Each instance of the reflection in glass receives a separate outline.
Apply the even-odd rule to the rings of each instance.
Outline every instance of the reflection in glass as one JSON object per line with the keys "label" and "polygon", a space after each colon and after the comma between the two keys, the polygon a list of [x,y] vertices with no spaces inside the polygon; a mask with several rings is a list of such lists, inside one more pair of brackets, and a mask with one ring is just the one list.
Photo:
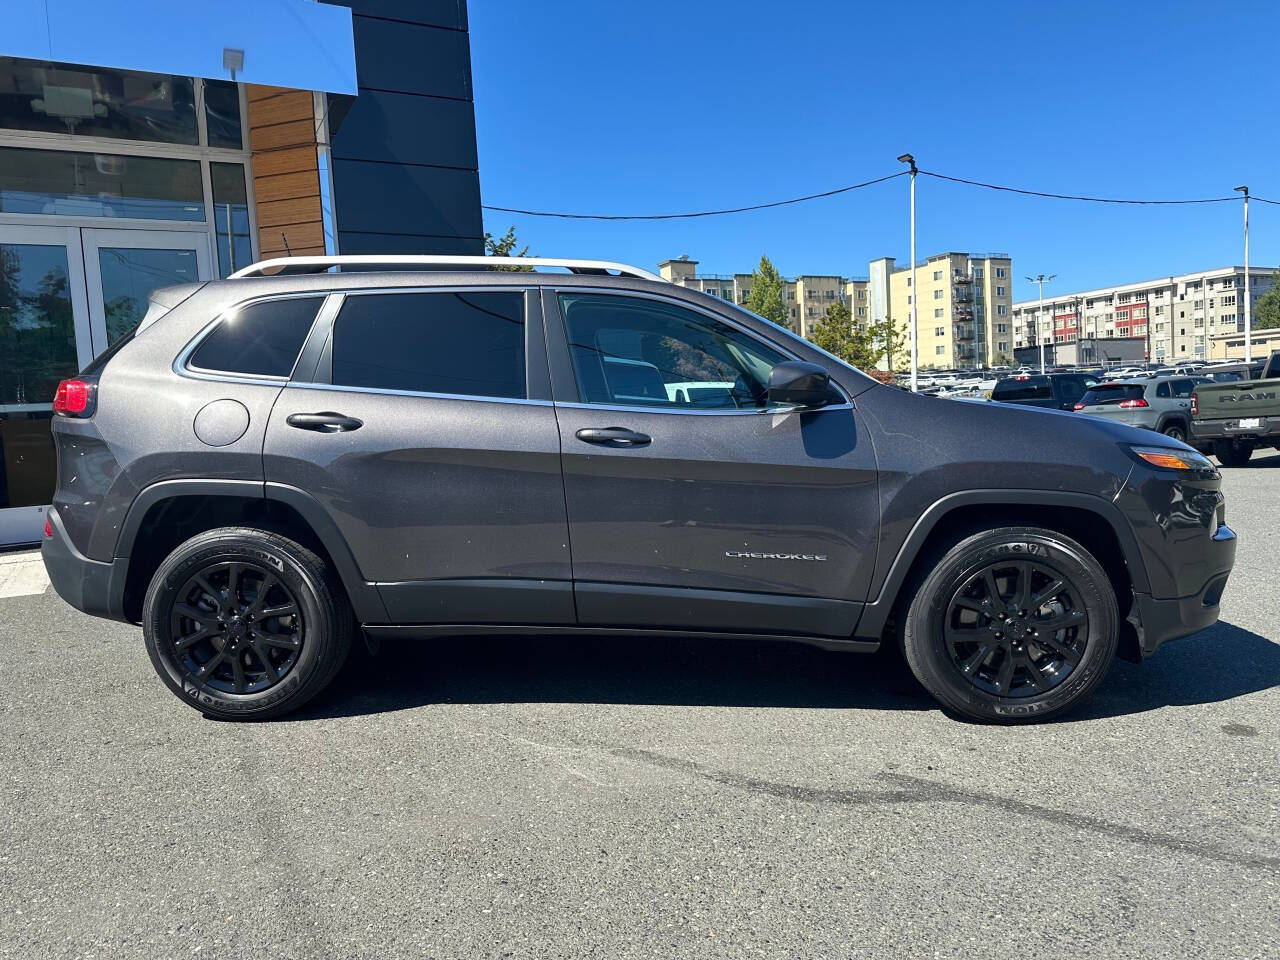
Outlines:
{"label": "reflection in glass", "polygon": [[193,79],[187,77],[0,57],[0,128],[180,144],[198,143]]}
{"label": "reflection in glass", "polygon": [[0,212],[9,213],[204,221],[205,214],[199,161],[148,157],[12,148],[0,148]]}
{"label": "reflection in glass", "polygon": [[67,248],[63,246],[0,243],[0,411],[51,403],[59,380],[74,374],[78,369],[72,302],[68,284]]}
{"label": "reflection in glass", "polygon": [[230,148],[238,150],[243,148],[239,92],[237,83],[221,80],[205,80],[204,100],[206,119],[207,139],[209,146]]}
{"label": "reflection in glass", "polygon": [[220,277],[225,278],[233,272],[250,264],[252,260],[248,206],[244,165],[214,162],[210,164]]}
{"label": "reflection in glass", "polygon": [[189,250],[103,248],[98,249],[108,346],[134,328],[147,312],[149,293],[156,288],[177,283],[197,282],[199,278],[196,252]]}

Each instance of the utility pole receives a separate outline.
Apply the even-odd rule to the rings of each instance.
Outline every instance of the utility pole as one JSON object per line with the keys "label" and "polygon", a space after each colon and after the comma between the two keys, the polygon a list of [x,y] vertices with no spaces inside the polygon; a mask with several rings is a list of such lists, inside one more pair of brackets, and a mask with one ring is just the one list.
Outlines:
{"label": "utility pole", "polygon": [[1046,365],[1043,333],[1041,327],[1043,320],[1043,285],[1055,279],[1057,275],[1048,275],[1040,274],[1036,277],[1026,276],[1028,282],[1037,283],[1039,287],[1039,307],[1036,324],[1037,340],[1039,344],[1040,366],[1040,373],[1045,375]]}
{"label": "utility pole", "polygon": [[1245,353],[1244,357],[1246,364],[1252,361],[1251,337],[1251,302],[1249,252],[1249,190],[1248,185],[1235,187],[1235,191],[1243,193],[1244,203],[1244,320],[1245,331],[1244,348]]}
{"label": "utility pole", "polygon": [[898,161],[909,164],[910,172],[910,279],[911,294],[909,298],[910,388],[913,393],[918,391],[918,361],[917,308],[918,293],[916,279],[915,224],[915,205],[917,166],[912,155],[907,153],[897,157]]}

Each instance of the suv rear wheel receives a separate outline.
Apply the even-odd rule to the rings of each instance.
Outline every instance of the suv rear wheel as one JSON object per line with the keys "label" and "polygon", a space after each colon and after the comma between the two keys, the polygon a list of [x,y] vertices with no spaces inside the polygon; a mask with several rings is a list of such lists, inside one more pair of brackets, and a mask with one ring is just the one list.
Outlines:
{"label": "suv rear wheel", "polygon": [[143,625],[146,648],[161,680],[181,699],[207,715],[225,719],[260,719],[279,716],[301,706],[327,686],[347,657],[354,625],[343,591],[333,588],[323,560],[301,545],[278,534],[256,529],[231,527],[206,531],[181,544],[163,561],[150,582],[144,601]]}
{"label": "suv rear wheel", "polygon": [[1164,435],[1181,442],[1185,442],[1187,438],[1187,432],[1185,426],[1179,421],[1175,421],[1166,425],[1162,431]]}
{"label": "suv rear wheel", "polygon": [[973,720],[1013,723],[1041,721],[1075,706],[1097,687],[1113,660],[1118,641],[1119,618],[1115,592],[1099,562],[1078,543],[1055,531],[1031,527],[1010,527],[973,534],[946,550],[917,589],[903,622],[904,653],[914,674],[944,707]]}
{"label": "suv rear wheel", "polygon": [[1218,440],[1213,443],[1213,452],[1222,465],[1230,467],[1243,466],[1249,462],[1253,452],[1253,446],[1237,440]]}

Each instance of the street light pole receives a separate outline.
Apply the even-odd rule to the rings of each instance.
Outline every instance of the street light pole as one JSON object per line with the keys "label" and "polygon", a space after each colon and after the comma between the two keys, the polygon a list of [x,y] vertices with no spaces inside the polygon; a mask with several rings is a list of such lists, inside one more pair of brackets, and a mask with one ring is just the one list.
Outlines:
{"label": "street light pole", "polygon": [[1044,283],[1051,281],[1057,276],[1040,274],[1035,277],[1026,277],[1028,282],[1037,283],[1039,287],[1039,307],[1036,324],[1037,340],[1039,344],[1040,366],[1040,373],[1045,375],[1046,365],[1043,333],[1040,326],[1043,321],[1043,289]]}
{"label": "street light pole", "polygon": [[1235,190],[1243,193],[1244,203],[1244,311],[1245,334],[1244,345],[1244,358],[1246,363],[1251,362],[1251,300],[1249,254],[1249,189],[1246,185],[1236,187]]}
{"label": "street light pole", "polygon": [[909,164],[910,168],[910,281],[911,293],[909,298],[910,388],[913,393],[918,391],[918,350],[917,319],[918,293],[916,279],[915,224],[915,205],[917,166],[913,156],[908,153],[897,157],[898,161]]}

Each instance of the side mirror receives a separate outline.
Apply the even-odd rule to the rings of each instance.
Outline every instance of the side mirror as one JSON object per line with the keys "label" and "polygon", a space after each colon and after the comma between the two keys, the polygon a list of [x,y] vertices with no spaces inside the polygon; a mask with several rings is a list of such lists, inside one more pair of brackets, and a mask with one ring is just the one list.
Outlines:
{"label": "side mirror", "polygon": [[799,361],[790,361],[777,364],[770,373],[768,388],[768,405],[792,405],[800,407],[814,408],[844,402],[844,396],[832,382],[829,373],[820,365]]}

